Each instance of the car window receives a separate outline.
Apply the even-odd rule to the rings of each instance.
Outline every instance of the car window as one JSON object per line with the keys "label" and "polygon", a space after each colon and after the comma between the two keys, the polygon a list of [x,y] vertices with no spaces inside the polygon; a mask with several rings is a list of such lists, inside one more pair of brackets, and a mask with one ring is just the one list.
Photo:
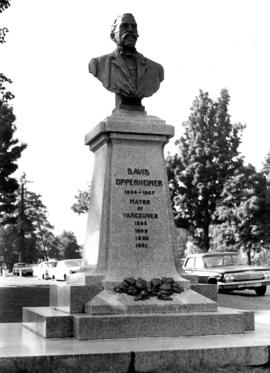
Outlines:
{"label": "car window", "polygon": [[185,265],[185,269],[193,269],[194,267],[195,262],[195,258],[193,257],[189,258],[188,258],[186,263]]}
{"label": "car window", "polygon": [[82,260],[71,260],[69,261],[65,261],[65,265],[68,266],[80,266],[82,262]]}
{"label": "car window", "polygon": [[234,263],[232,256],[224,256],[223,259],[223,265],[233,265]]}
{"label": "car window", "polygon": [[230,265],[241,264],[237,255],[212,255],[210,256],[204,257],[204,262],[206,266],[207,267],[226,266]]}
{"label": "car window", "polygon": [[206,267],[209,267],[222,266],[223,261],[221,256],[207,256],[209,257],[204,257],[204,260]]}
{"label": "car window", "polygon": [[195,268],[198,269],[203,269],[204,267],[204,263],[202,258],[200,257],[196,257],[195,262]]}
{"label": "car window", "polygon": [[46,265],[50,268],[55,267],[56,267],[57,263],[58,262],[51,262]]}

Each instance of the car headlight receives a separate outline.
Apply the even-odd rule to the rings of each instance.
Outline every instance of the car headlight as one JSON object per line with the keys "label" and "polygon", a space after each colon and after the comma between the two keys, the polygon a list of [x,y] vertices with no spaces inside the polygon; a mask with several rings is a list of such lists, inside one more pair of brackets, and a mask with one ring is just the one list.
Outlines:
{"label": "car headlight", "polygon": [[225,274],[224,277],[225,282],[233,282],[235,277],[234,276],[233,274]]}
{"label": "car headlight", "polygon": [[270,278],[270,271],[264,271],[264,277],[266,278]]}

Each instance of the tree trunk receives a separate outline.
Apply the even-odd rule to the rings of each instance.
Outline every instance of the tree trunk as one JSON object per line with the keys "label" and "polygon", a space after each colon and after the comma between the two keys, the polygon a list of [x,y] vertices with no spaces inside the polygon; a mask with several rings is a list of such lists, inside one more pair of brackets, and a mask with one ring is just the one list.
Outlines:
{"label": "tree trunk", "polygon": [[208,252],[210,247],[209,229],[209,224],[206,224],[206,222],[203,228],[203,235],[204,233],[203,240],[203,248],[204,252]]}
{"label": "tree trunk", "polygon": [[203,228],[203,248],[204,252],[208,252],[210,247],[209,227],[210,225],[210,217],[207,209],[205,213],[205,218]]}
{"label": "tree trunk", "polygon": [[247,253],[248,265],[249,265],[253,264],[251,262],[251,248],[248,248]]}

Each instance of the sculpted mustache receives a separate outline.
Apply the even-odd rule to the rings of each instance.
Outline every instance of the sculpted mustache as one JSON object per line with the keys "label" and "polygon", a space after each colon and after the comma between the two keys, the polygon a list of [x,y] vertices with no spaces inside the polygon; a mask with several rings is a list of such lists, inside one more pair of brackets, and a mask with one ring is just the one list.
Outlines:
{"label": "sculpted mustache", "polygon": [[131,36],[137,39],[138,38],[138,34],[137,34],[133,32],[129,32],[125,33],[122,35],[123,39],[124,39],[129,36]]}

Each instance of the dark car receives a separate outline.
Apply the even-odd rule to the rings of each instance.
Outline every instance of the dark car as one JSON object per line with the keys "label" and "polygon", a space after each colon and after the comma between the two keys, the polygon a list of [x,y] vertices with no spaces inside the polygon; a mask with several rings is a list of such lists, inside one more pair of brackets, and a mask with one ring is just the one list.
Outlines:
{"label": "dark car", "polygon": [[218,252],[214,253],[193,254],[186,257],[183,266],[184,272],[197,276],[199,283],[216,283],[219,290],[224,291],[251,289],[255,290],[257,295],[264,295],[266,291],[267,287],[270,283],[270,267],[246,265],[247,264],[242,264],[238,254],[233,252]]}
{"label": "dark car", "polygon": [[33,269],[32,264],[26,263],[15,263],[13,267],[13,275],[15,276],[17,275],[18,277],[21,273],[22,276],[26,275],[25,276],[29,275],[32,276],[33,274]]}

